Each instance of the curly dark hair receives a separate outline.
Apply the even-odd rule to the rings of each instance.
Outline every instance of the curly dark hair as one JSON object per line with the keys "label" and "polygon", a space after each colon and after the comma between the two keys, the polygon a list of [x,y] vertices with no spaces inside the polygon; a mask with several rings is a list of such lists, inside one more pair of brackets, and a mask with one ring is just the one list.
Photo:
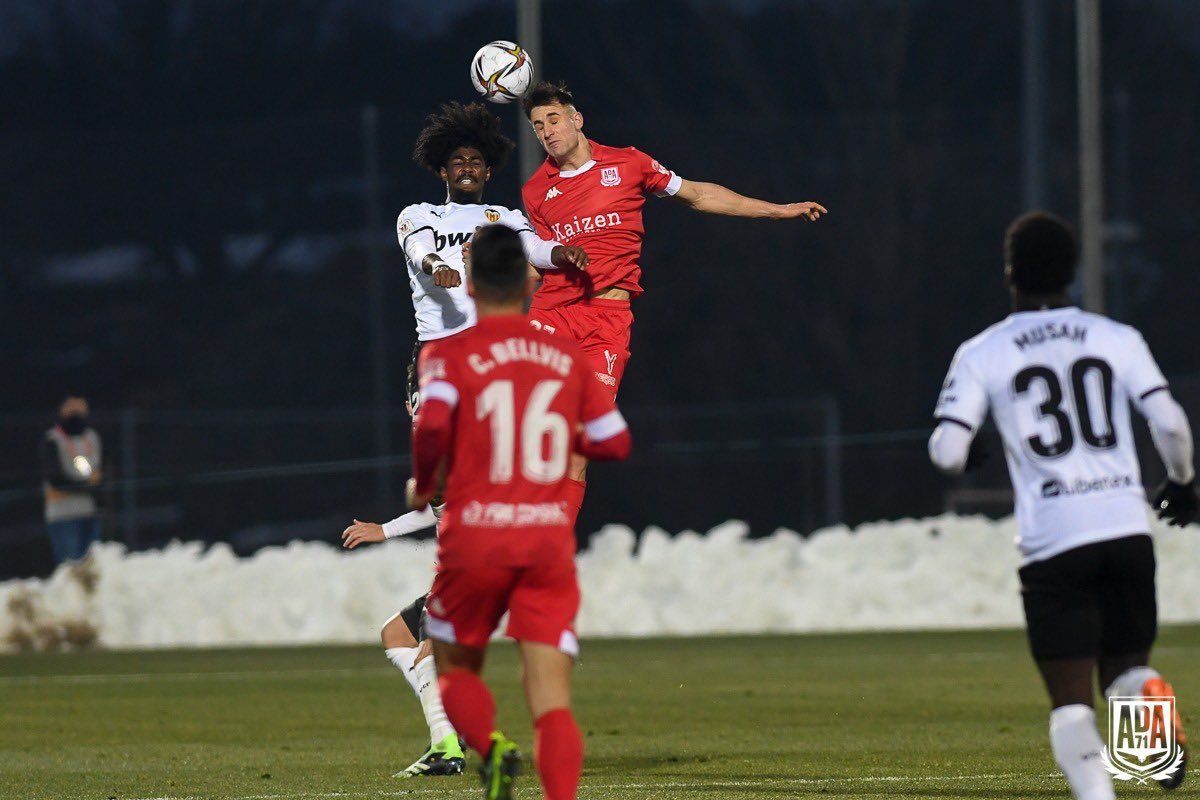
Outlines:
{"label": "curly dark hair", "polygon": [[522,105],[524,112],[528,118],[535,107],[557,103],[566,106],[574,106],[574,98],[573,94],[565,82],[553,83],[544,80],[537,83],[522,99]]}
{"label": "curly dark hair", "polygon": [[1009,271],[1009,280],[1018,289],[1028,293],[1041,294],[1055,293],[1064,289],[1074,280],[1078,253],[1078,247],[1074,231],[1066,221],[1048,212],[1037,211],[1024,214],[1013,221],[1006,233],[1004,245],[1005,260]]}
{"label": "curly dark hair", "polygon": [[436,173],[446,165],[452,152],[459,147],[468,146],[479,149],[488,167],[495,169],[502,167],[516,144],[501,132],[499,120],[480,103],[463,104],[458,102],[449,102],[440,106],[438,110],[428,116],[425,127],[418,133],[413,152],[414,161]]}

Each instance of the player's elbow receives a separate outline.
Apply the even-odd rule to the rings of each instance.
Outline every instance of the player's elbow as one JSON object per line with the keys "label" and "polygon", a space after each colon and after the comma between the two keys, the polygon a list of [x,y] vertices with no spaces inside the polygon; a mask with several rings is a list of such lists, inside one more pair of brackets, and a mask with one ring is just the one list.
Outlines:
{"label": "player's elbow", "polygon": [[581,453],[590,461],[618,461],[625,460],[632,451],[632,437],[627,429],[619,434],[600,442],[589,442],[581,449]]}
{"label": "player's elbow", "polygon": [[1149,398],[1144,402],[1142,410],[1150,424],[1158,434],[1174,438],[1191,438],[1191,430],[1186,413],[1177,401],[1168,392],[1160,392]]}
{"label": "player's elbow", "polygon": [[953,437],[949,435],[944,426],[939,426],[934,432],[928,443],[928,453],[931,461],[938,470],[945,474],[954,476],[961,475],[964,471],[969,451],[969,440],[966,447],[955,441]]}

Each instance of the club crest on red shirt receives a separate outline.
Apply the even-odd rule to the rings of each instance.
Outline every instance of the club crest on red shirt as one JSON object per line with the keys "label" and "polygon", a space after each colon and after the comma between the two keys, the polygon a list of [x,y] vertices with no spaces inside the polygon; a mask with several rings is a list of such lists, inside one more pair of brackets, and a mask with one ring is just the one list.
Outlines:
{"label": "club crest on red shirt", "polygon": [[605,167],[601,168],[601,185],[609,187],[618,185],[622,182],[618,167],[613,167]]}

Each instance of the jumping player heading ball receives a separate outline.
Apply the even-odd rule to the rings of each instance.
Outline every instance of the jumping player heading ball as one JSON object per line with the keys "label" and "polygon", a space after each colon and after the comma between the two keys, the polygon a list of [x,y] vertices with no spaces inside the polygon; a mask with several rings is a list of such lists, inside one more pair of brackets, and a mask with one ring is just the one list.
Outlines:
{"label": "jumping player heading ball", "polygon": [[[585,269],[567,267],[552,272],[542,271],[543,281],[532,302],[531,319],[534,325],[576,339],[597,377],[615,397],[630,354],[631,300],[642,293],[640,257],[643,236],[642,209],[647,194],[674,198],[696,210],[712,214],[779,220],[789,219],[818,220],[827,210],[816,202],[778,204],[746,197],[717,184],[686,181],[637,148],[607,147],[584,136],[584,119],[566,85],[540,82],[526,96],[522,104],[535,133],[548,155],[544,164],[525,182],[522,199],[535,229],[542,237],[582,247],[591,261]],[[571,464],[576,511],[583,498],[586,461],[579,457]]]}

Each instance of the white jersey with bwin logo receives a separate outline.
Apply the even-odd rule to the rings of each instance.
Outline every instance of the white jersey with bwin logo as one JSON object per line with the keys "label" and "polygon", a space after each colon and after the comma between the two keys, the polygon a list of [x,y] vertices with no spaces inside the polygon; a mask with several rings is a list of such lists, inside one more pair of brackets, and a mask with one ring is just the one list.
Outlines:
{"label": "white jersey with bwin logo", "polygon": [[1080,545],[1149,531],[1147,508],[1130,421],[1130,401],[1140,412],[1146,399],[1167,389],[1166,381],[1138,330],[1103,317],[1070,307],[1016,313],[964,343],[958,350],[940,394],[935,414],[938,421],[977,432],[990,410],[1001,435],[1015,495],[1019,545],[1026,562],[1042,560]]}
{"label": "white jersey with bwin logo", "polygon": [[[444,338],[473,326],[476,321],[475,305],[467,291],[462,248],[479,227],[499,223],[508,226],[520,235],[529,262],[542,269],[553,269],[549,255],[558,242],[543,240],[536,234],[522,212],[497,205],[448,203],[441,205],[423,203],[407,206],[397,218],[397,236],[406,256],[418,337],[422,341]],[[462,276],[462,285],[450,288],[436,286],[433,276],[422,271],[422,262],[426,256],[435,253]]]}

